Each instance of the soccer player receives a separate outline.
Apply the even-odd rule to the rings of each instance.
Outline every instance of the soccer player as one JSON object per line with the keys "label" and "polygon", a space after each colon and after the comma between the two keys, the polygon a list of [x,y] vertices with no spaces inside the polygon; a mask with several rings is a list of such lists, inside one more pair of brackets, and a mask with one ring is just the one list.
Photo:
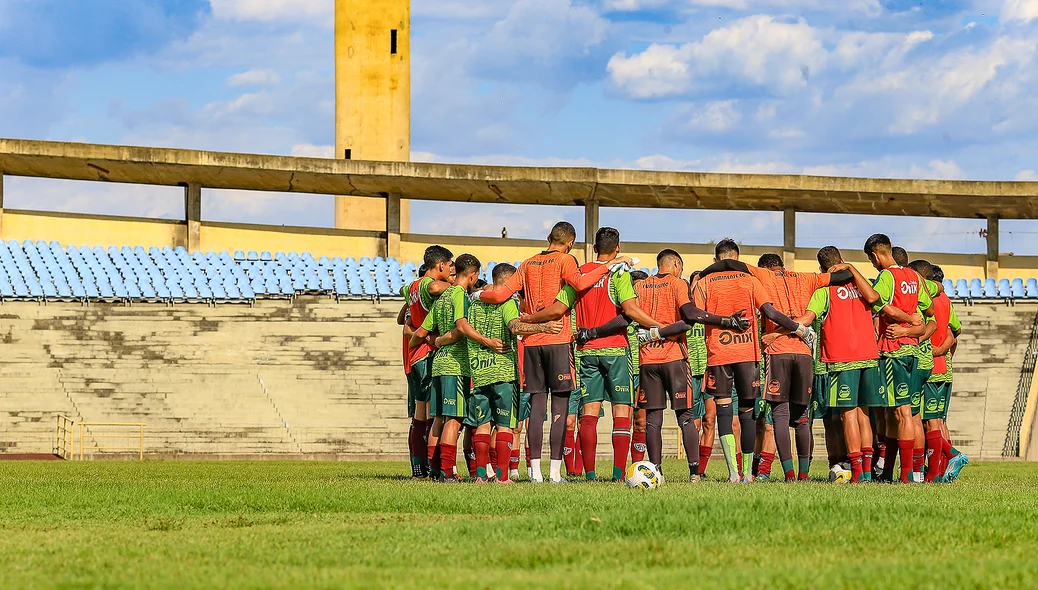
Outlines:
{"label": "soccer player", "polygon": [[[550,395],[552,419],[550,431],[550,479],[554,484],[563,482],[561,470],[563,459],[565,427],[568,414],[570,393],[576,388],[572,342],[573,337],[570,325],[564,321],[560,334],[534,334],[525,339],[524,369],[525,391],[531,395],[531,416],[533,420],[526,431],[531,450],[531,473],[535,482],[543,481],[540,462],[543,443],[543,422],[546,416]],[[564,285],[570,285],[579,293],[591,288],[610,271],[610,265],[604,264],[587,274],[580,273],[576,258],[570,253],[577,233],[569,222],[558,222],[548,236],[548,249],[523,262],[516,273],[503,285],[481,293],[480,298],[487,303],[502,303],[518,291],[524,291],[523,314],[532,314],[552,305]],[[613,262],[632,262],[629,258],[622,257]]]}
{"label": "soccer player", "polygon": [[[504,342],[507,348],[504,352],[489,348],[472,339],[467,339],[469,363],[471,368],[472,392],[466,405],[467,425],[474,428],[473,443],[476,459],[476,483],[488,481],[486,466],[489,462],[491,427],[496,425],[496,476],[499,483],[509,484],[509,465],[513,443],[513,431],[518,425],[518,396],[517,346],[515,335],[561,332],[561,323],[531,325],[520,323],[518,303],[514,298],[497,305],[487,304],[477,299],[470,304],[466,316],[467,321],[476,332],[491,341],[498,340]],[[517,271],[514,266],[500,263],[492,270],[494,285],[501,285]]]}
{"label": "soccer player", "polygon": [[[947,302],[950,332],[942,345],[934,348],[935,362],[935,370],[927,385],[927,396],[931,399],[935,399],[939,396],[943,402],[938,402],[938,413],[939,426],[943,434],[940,472],[934,481],[952,481],[957,478],[962,468],[968,464],[968,457],[952,445],[947,424],[947,415],[950,404],[953,378],[952,358],[961,332],[961,324],[949,299]],[[943,306],[947,297],[943,291],[934,301],[935,317],[940,312],[943,318]],[[934,282],[941,285],[945,277],[943,270],[937,265],[932,265]]]}
{"label": "soccer player", "polygon": [[[646,413],[644,409],[635,408],[634,413],[631,443],[631,462],[635,463],[643,461],[646,450]],[[638,325],[633,323],[627,327],[627,333],[630,371],[632,375],[632,388],[636,401],[640,391],[639,353],[640,347],[637,336]],[[630,273],[633,288],[637,289],[640,283],[649,278],[645,271],[635,270]]]}
{"label": "soccer player", "polygon": [[[603,401],[610,401],[613,420],[612,438],[613,454],[612,480],[617,481],[623,480],[631,439],[631,420],[633,412],[634,398],[628,335],[623,333],[592,338],[589,328],[605,324],[622,313],[638,324],[652,326],[660,324],[640,307],[630,273],[622,270],[605,275],[591,288],[577,296],[574,308],[577,327],[579,378],[583,407],[579,430],[581,453],[586,477],[590,482],[596,479],[597,424]],[[603,227],[596,231],[594,249],[598,258],[580,267],[581,272],[588,273],[616,259],[620,251],[620,232],[610,227]]]}
{"label": "soccer player", "polygon": [[470,395],[471,374],[466,337],[502,354],[505,350],[505,344],[500,339],[489,339],[476,332],[467,321],[468,292],[477,279],[481,264],[475,256],[464,254],[455,259],[455,283],[443,293],[410,340],[413,348],[433,332],[439,334],[433,343],[437,349],[434,355],[432,369],[433,387],[430,414],[435,418],[430,440],[436,436],[437,445],[430,453],[432,477],[441,478],[450,484],[460,481],[454,473],[457,456],[458,435],[465,417],[466,402]]}
{"label": "soccer player", "polygon": [[[892,337],[907,336],[918,336],[917,360],[916,367],[912,374],[910,391],[912,396],[912,413],[915,436],[915,442],[913,450],[913,481],[919,483],[924,481],[923,467],[925,463],[926,451],[925,429],[923,423],[923,400],[925,384],[929,379],[934,368],[933,345],[930,339],[937,327],[936,321],[926,322],[924,327],[907,328],[899,326],[891,326],[886,329]],[[922,279],[920,286],[932,300],[944,289],[938,290],[938,285],[928,277],[932,277],[932,266],[926,260],[917,260],[908,264],[908,267],[917,272]],[[898,249],[894,248],[896,254]]]}
{"label": "soccer player", "polygon": [[871,307],[881,298],[869,282],[856,268],[845,263],[839,250],[833,245],[818,250],[817,258],[823,273],[850,269],[855,281],[849,285],[831,286],[817,290],[812,297],[803,316],[797,319],[801,323],[811,323],[817,320],[821,323],[820,346],[821,361],[828,367],[829,384],[825,406],[839,413],[843,436],[852,473],[851,482],[858,483],[865,477],[871,477],[870,466],[865,464],[863,452],[871,452],[872,432],[867,412],[874,407],[885,407],[884,385],[879,372],[879,354]]}
{"label": "soccer player", "polygon": [[918,338],[906,336],[899,338],[888,336],[887,328],[900,322],[904,327],[912,326],[911,317],[919,309],[932,314],[930,296],[920,287],[921,279],[915,271],[901,266],[894,261],[890,238],[883,234],[873,234],[866,242],[863,250],[876,270],[881,271],[874,287],[881,299],[873,306],[879,317],[879,366],[886,390],[885,445],[886,453],[882,478],[888,481],[893,477],[893,449],[897,449],[901,462],[900,482],[908,483],[913,469],[913,453],[915,445],[915,429],[912,417],[911,400],[912,375],[917,361]]}
{"label": "soccer player", "polygon": [[[407,375],[409,406],[413,403],[414,409],[408,440],[414,477],[424,478],[429,476],[429,461],[427,450],[433,421],[429,414],[429,405],[432,389],[432,367],[433,357],[431,344],[423,340],[415,346],[410,344],[410,334],[407,350],[408,366],[404,369]],[[406,300],[407,312],[410,317],[409,329],[411,333],[424,322],[435,301],[449,288],[454,270],[453,255],[451,251],[439,245],[431,245],[425,251],[418,279],[406,286],[406,293],[402,293]]]}
{"label": "soccer player", "polygon": [[[693,292],[695,306],[715,315],[739,314],[751,309],[749,317],[750,331],[744,334],[737,334],[730,330],[708,324],[706,330],[708,361],[706,391],[713,395],[717,410],[717,427],[721,435],[721,444],[729,470],[729,481],[752,481],[751,465],[756,439],[754,409],[759,395],[761,354],[756,314],[751,312],[758,310],[767,319],[801,338],[811,339],[810,328],[795,322],[789,317],[776,310],[764,287],[756,277],[735,271],[724,271],[701,278]],[[731,422],[734,414],[732,407],[732,390],[733,382],[739,398],[739,416],[743,457],[742,476],[736,462],[735,440]],[[732,239],[723,239],[715,247],[715,261],[729,259],[738,260],[739,247]]]}

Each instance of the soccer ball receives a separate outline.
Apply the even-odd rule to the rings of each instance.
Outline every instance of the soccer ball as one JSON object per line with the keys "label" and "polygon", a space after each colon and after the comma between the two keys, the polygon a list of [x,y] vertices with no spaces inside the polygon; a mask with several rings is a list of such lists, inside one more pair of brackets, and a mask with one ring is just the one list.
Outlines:
{"label": "soccer ball", "polygon": [[829,481],[833,483],[837,483],[841,484],[845,483],[849,483],[852,475],[851,471],[841,464],[836,464],[831,469],[829,475]]}
{"label": "soccer ball", "polygon": [[663,478],[661,473],[657,467],[652,463],[648,461],[642,461],[631,465],[628,469],[626,475],[626,484],[631,488],[655,489],[663,485]]}

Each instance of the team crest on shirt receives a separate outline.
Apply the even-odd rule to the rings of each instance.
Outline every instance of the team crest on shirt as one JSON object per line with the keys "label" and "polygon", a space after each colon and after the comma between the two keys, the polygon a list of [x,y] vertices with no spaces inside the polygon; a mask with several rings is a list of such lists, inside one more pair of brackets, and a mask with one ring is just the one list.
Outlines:
{"label": "team crest on shirt", "polygon": [[917,393],[912,395],[912,404],[914,405],[918,405],[921,403],[921,399],[922,397],[921,393]]}
{"label": "team crest on shirt", "polygon": [[778,394],[781,389],[781,383],[776,380],[772,380],[769,384],[769,392],[772,394]]}
{"label": "team crest on shirt", "polygon": [[927,411],[933,412],[939,410],[939,405],[938,400],[932,399],[927,401],[926,406]]}
{"label": "team crest on shirt", "polygon": [[848,385],[844,384],[839,388],[838,395],[838,399],[845,400],[849,400],[851,396],[850,389]]}
{"label": "team crest on shirt", "polygon": [[897,389],[897,395],[900,397],[904,397],[908,395],[909,394],[908,387],[906,384],[900,384]]}

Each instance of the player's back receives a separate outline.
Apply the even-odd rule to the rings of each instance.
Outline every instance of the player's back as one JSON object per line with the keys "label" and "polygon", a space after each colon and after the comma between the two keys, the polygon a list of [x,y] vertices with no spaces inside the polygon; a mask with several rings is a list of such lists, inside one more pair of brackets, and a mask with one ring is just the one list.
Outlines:
{"label": "player's back", "polygon": [[[577,296],[574,308],[574,316],[577,327],[590,328],[603,325],[615,319],[620,312],[621,296],[614,281],[626,280],[627,288],[630,289],[629,275],[621,273],[615,275],[611,274],[604,275],[594,286]],[[628,344],[626,334],[616,334],[594,339],[578,348],[583,349],[625,348]],[[589,262],[580,267],[581,273],[590,273],[603,263],[597,262]]]}
{"label": "player's back", "polygon": [[[529,314],[538,312],[552,305],[565,283],[565,277],[579,271],[576,259],[570,254],[559,251],[546,251],[537,254],[521,263],[517,273],[520,278],[520,283],[524,294],[522,308],[523,312]],[[570,322],[563,322],[563,330],[558,334],[535,334],[525,337],[526,346],[534,346],[556,344],[569,344],[572,340],[572,332]]]}
{"label": "player's back", "polygon": [[[689,301],[687,283],[682,279],[669,275],[655,275],[639,283],[635,288],[640,308],[663,325],[667,325],[680,320],[680,307]],[[677,337],[642,347],[639,356],[640,364],[660,364],[677,360],[687,360],[687,349],[684,337]]]}
{"label": "player's back", "polygon": [[757,319],[757,310],[763,304],[769,302],[765,289],[759,280],[754,276],[738,272],[725,272],[710,275],[700,280],[694,290],[694,303],[698,307],[716,315],[729,316],[742,311],[751,324],[749,330],[741,334],[715,326],[706,326],[706,339],[708,354],[708,366],[716,366],[744,362],[760,361],[759,323]]}
{"label": "player's back", "polygon": [[509,320],[518,318],[517,302],[511,299],[501,304],[489,304],[478,301],[471,303],[466,313],[466,318],[474,330],[486,338],[500,340],[508,345],[508,350],[502,354],[483,346],[470,339],[466,339],[473,383],[475,387],[498,383],[514,382],[517,378],[517,346],[515,338],[508,327]]}
{"label": "player's back", "polygon": [[[892,297],[890,305],[908,314],[916,314],[919,303],[920,277],[914,270],[902,267],[892,267],[883,271],[892,275],[893,283]],[[894,323],[886,314],[880,313],[879,337],[879,347],[882,352],[894,352],[905,346],[915,346],[919,342],[917,338],[909,337],[894,339],[886,337],[886,328]]]}
{"label": "player's back", "polygon": [[[788,317],[795,318],[804,315],[814,291],[829,284],[829,274],[801,273],[789,271],[772,272],[770,280],[762,283],[770,301],[777,310]],[[765,350],[769,354],[812,354],[811,349],[797,336],[783,333]],[[772,322],[766,321],[765,331],[770,332],[778,330]]]}

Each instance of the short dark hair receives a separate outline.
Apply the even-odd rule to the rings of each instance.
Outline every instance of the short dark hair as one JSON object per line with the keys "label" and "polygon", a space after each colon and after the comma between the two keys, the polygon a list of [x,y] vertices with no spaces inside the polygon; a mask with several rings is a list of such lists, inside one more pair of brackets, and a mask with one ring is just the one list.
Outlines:
{"label": "short dark hair", "polygon": [[927,260],[915,260],[906,265],[908,267],[915,271],[926,280],[934,280],[933,275],[933,267]]}
{"label": "short dark hair", "polygon": [[495,284],[501,279],[515,274],[518,270],[513,265],[506,263],[500,263],[494,267],[492,274],[492,278]]}
{"label": "short dark hair", "polygon": [[649,276],[646,272],[639,270],[635,270],[630,273],[632,283],[634,282],[646,280]]}
{"label": "short dark hair", "polygon": [[576,235],[575,228],[571,223],[564,221],[560,221],[554,225],[548,237],[549,242],[552,244],[564,244],[575,239]]}
{"label": "short dark hair", "polygon": [[761,255],[756,266],[762,268],[768,269],[779,268],[784,268],[784,263],[782,257],[774,253],[768,253]]}
{"label": "short dark hair", "polygon": [[467,273],[468,272],[474,270],[478,272],[481,266],[480,262],[474,255],[468,254],[460,254],[455,260],[455,270],[457,274]]}
{"label": "short dark hair", "polygon": [[660,251],[656,259],[657,263],[657,267],[661,267],[666,261],[674,259],[682,260],[680,254],[676,251],[672,249],[665,249]]}
{"label": "short dark hair", "polygon": [[889,237],[884,234],[874,234],[866,240],[863,250],[866,255],[871,254],[880,249],[885,249],[889,250],[891,247],[891,242]]}
{"label": "short dark hair", "polygon": [[834,266],[841,263],[843,259],[842,254],[836,246],[829,245],[820,249],[817,254],[817,259],[821,268],[827,271]]}
{"label": "short dark hair", "polygon": [[431,269],[441,263],[448,262],[453,258],[453,253],[445,247],[437,245],[431,245],[425,251],[423,261],[425,266]]}
{"label": "short dark hair", "polygon": [[892,256],[898,266],[907,266],[909,263],[909,257],[907,252],[904,248],[900,247],[893,247],[891,250]]}
{"label": "short dark hair", "polygon": [[610,227],[602,227],[596,232],[594,246],[596,250],[599,254],[608,254],[615,253],[619,247],[620,239],[620,233],[617,229]]}
{"label": "short dark hair", "polygon": [[423,262],[421,266],[419,267],[418,272],[418,276],[421,277],[425,275],[428,271],[428,266]]}
{"label": "short dark hair", "polygon": [[936,282],[943,282],[945,278],[943,270],[939,265],[933,264],[931,262],[932,272],[932,280]]}
{"label": "short dark hair", "polygon": [[487,283],[484,279],[480,278],[473,284],[473,288],[479,290],[477,289],[482,289],[486,287]]}
{"label": "short dark hair", "polygon": [[715,256],[717,259],[721,259],[722,254],[734,253],[737,255],[741,252],[738,245],[732,238],[724,238],[715,245]]}

